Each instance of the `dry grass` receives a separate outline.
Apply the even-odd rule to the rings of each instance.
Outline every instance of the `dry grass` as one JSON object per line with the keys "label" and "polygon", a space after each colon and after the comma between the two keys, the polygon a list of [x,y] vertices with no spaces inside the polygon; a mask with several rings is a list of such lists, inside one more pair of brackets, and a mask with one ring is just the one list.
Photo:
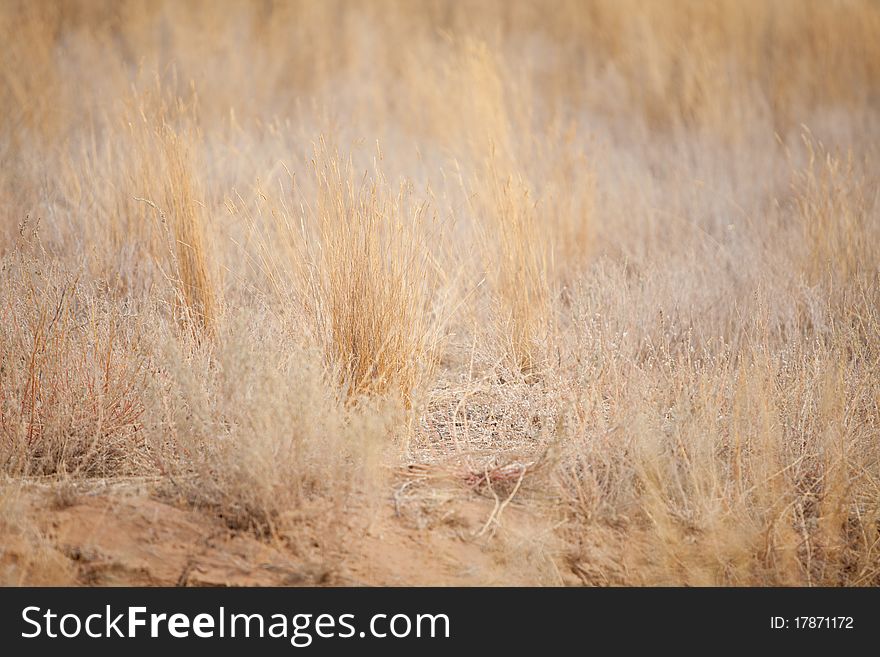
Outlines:
{"label": "dry grass", "polygon": [[[158,364],[162,373],[153,380],[145,394],[147,402],[144,429],[156,441],[151,446],[159,470],[167,475],[174,495],[201,508],[215,511],[232,529],[251,530],[261,535],[277,535],[290,527],[290,521],[303,518],[306,509],[318,510],[312,522],[324,529],[329,540],[354,494],[371,501],[372,489],[380,475],[378,464],[389,436],[393,434],[396,414],[364,403],[351,410],[322,376],[321,357],[273,317],[262,316],[257,327],[252,329],[253,316],[235,314],[215,341],[219,344],[207,354],[203,347],[191,353],[171,340],[163,350]],[[176,370],[185,363],[186,375]]]}
{"label": "dry grass", "polygon": [[504,360],[516,370],[528,377],[538,374],[546,367],[552,321],[552,292],[550,267],[551,247],[546,237],[546,228],[539,224],[536,207],[524,182],[513,174],[504,178],[493,164],[491,170],[488,186],[491,191],[484,232],[479,233],[486,247],[486,268],[491,274],[492,288],[496,302],[496,334],[501,340],[500,351]]}
{"label": "dry grass", "polygon": [[[411,185],[404,183],[394,189],[378,169],[368,176],[355,174],[352,163],[322,141],[317,146],[309,170],[312,197],[306,197],[291,180],[292,191],[272,213],[274,223],[266,228],[250,217],[249,221],[258,245],[256,259],[280,299],[300,309],[309,331],[322,349],[329,368],[335,372],[344,396],[350,399],[395,393],[409,404],[433,373],[442,337],[443,308],[438,305],[438,270],[427,240],[441,241],[443,234],[426,203],[414,200]],[[287,210],[299,204],[298,212]]]}
{"label": "dry grass", "polygon": [[195,197],[195,191],[187,152],[179,137],[166,127],[164,138],[164,146],[168,177],[165,186],[168,211],[162,212],[163,224],[170,219],[171,227],[169,232],[175,246],[171,256],[179,305],[178,310],[184,321],[196,330],[210,334],[216,327],[218,306],[208,264],[204,222],[201,208]]}
{"label": "dry grass", "polygon": [[137,328],[88,293],[90,285],[81,281],[77,272],[64,272],[47,260],[46,253],[40,249],[37,225],[24,221],[20,228],[22,238],[12,253],[1,261],[5,281],[0,298],[2,306],[0,392],[0,459],[6,472],[22,475],[71,474],[82,476],[105,476],[109,473],[123,473],[138,466],[138,425],[144,408],[138,394],[145,367],[135,348]]}
{"label": "dry grass", "polygon": [[[363,534],[363,508],[380,509],[399,494],[487,502],[487,515],[466,538],[495,553],[515,582],[534,555],[541,581],[605,584],[877,585],[880,581],[880,251],[880,98],[880,7],[870,0],[555,1],[283,2],[50,1],[2,3],[0,18],[0,462],[7,477],[67,481],[135,475],[160,477],[169,498],[222,517],[231,528],[297,546],[306,524],[328,555]],[[532,533],[502,531],[530,512],[548,521]],[[54,570],[50,551],[8,581]],[[8,535],[33,534],[22,517]],[[404,467],[404,485],[384,475]],[[4,511],[21,507],[3,492]]]}
{"label": "dry grass", "polygon": [[811,141],[806,141],[810,163],[795,177],[796,203],[804,231],[803,239],[807,246],[806,273],[810,284],[817,284],[828,278],[832,284],[843,285],[852,284],[853,279],[870,271],[880,261],[875,239],[877,192],[873,181],[867,180],[856,167],[852,150],[841,156],[819,150]]}

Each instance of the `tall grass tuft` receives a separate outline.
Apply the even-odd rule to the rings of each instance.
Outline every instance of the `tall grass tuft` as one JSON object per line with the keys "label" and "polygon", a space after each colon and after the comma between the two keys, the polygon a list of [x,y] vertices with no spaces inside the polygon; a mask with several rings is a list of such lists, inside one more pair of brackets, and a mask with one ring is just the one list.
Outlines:
{"label": "tall grass tuft", "polygon": [[271,210],[272,221],[266,226],[250,215],[249,220],[257,235],[259,269],[270,279],[273,289],[299,308],[345,398],[391,394],[397,396],[410,405],[434,372],[441,344],[443,315],[436,291],[442,274],[432,254],[443,234],[426,203],[415,199],[412,185],[403,181],[393,186],[375,166],[372,174],[355,175],[352,159],[344,159],[322,140],[316,147],[307,182],[293,190],[293,197]]}
{"label": "tall grass tuft", "polygon": [[430,374],[436,361],[438,334],[432,310],[433,273],[422,231],[428,221],[426,205],[412,202],[405,185],[393,192],[381,177],[360,183],[353,176],[350,163],[341,162],[337,155],[315,163],[318,186],[315,243],[310,245],[311,265],[320,272],[312,300],[314,316],[327,340],[327,348],[340,372],[341,380],[350,395],[381,393],[395,387],[407,399]]}
{"label": "tall grass tuft", "polygon": [[170,225],[170,232],[174,245],[172,256],[177,295],[177,309],[182,320],[196,331],[210,335],[216,327],[218,305],[207,253],[204,213],[203,207],[198,201],[190,156],[185,141],[166,125],[162,132],[166,169],[165,196],[166,218]]}
{"label": "tall grass tuft", "polygon": [[836,284],[846,284],[876,268],[880,253],[878,242],[880,227],[873,210],[878,201],[876,176],[872,181],[859,171],[851,151],[842,156],[829,152],[809,138],[804,138],[809,160],[806,167],[795,174],[796,211],[800,220],[807,251],[804,266],[808,281],[813,284],[829,279]]}
{"label": "tall grass tuft", "polygon": [[550,334],[553,322],[551,264],[551,244],[546,227],[539,224],[535,204],[523,179],[515,173],[505,176],[493,164],[490,169],[490,183],[491,203],[487,213],[486,229],[489,233],[493,249],[487,250],[488,257],[487,264],[494,280],[494,290],[497,297],[497,312],[500,318],[499,335],[503,336],[503,352],[516,369],[528,377],[538,374],[546,364],[549,351]]}

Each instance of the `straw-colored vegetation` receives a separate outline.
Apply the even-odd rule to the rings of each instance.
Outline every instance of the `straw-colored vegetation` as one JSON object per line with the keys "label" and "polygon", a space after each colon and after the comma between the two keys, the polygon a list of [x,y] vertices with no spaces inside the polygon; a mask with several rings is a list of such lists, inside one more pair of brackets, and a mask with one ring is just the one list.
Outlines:
{"label": "straw-colored vegetation", "polygon": [[456,537],[496,556],[501,582],[612,584],[879,585],[880,570],[880,5],[870,0],[314,1],[2,0],[0,14],[0,452],[2,536],[35,536],[33,558],[15,581],[44,582],[69,569],[26,518],[27,485],[67,487],[128,477],[151,482],[152,496],[223,520],[230,529],[297,548],[307,524],[310,544],[341,560],[391,503],[396,523],[445,532],[453,505],[488,500],[484,518]]}

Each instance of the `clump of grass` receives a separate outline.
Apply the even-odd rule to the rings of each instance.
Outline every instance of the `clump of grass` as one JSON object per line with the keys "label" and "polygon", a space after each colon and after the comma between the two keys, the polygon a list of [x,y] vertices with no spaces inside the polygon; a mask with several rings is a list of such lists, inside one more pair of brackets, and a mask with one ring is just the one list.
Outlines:
{"label": "clump of grass", "polygon": [[490,176],[491,204],[487,214],[487,228],[495,248],[489,251],[488,266],[492,274],[500,318],[499,335],[503,336],[503,352],[517,370],[527,376],[539,374],[546,364],[553,316],[550,268],[551,250],[546,228],[539,224],[535,205],[523,180],[514,174],[504,177],[493,165]]}
{"label": "clump of grass", "polygon": [[322,162],[316,162],[319,192],[315,215],[317,244],[311,252],[321,280],[314,286],[313,313],[328,341],[327,348],[350,395],[382,393],[396,387],[407,400],[430,375],[436,362],[439,335],[436,317],[432,315],[434,273],[425,241],[431,237],[422,233],[428,222],[428,208],[411,200],[405,187],[393,193],[381,177],[366,183],[356,183],[349,166],[332,156]]}
{"label": "clump of grass", "polygon": [[[253,532],[262,536],[280,536],[304,519],[328,542],[352,519],[346,509],[354,494],[369,504],[381,474],[378,464],[398,418],[392,408],[364,403],[352,408],[326,381],[321,353],[306,343],[300,331],[276,316],[246,314],[233,314],[210,358],[186,349],[171,339],[156,360],[168,374],[152,382],[148,399],[149,416],[146,424],[162,471],[168,474],[174,493],[193,505],[217,513],[231,529]],[[296,546],[306,539],[294,533],[287,538]]]}
{"label": "clump of grass", "polygon": [[21,244],[12,254],[0,260],[5,284],[0,289],[0,447],[0,467],[7,472],[25,475],[71,474],[81,476],[104,476],[108,473],[137,471],[146,459],[137,439],[143,407],[141,397],[144,362],[129,352],[133,344],[130,328],[97,300],[91,287],[63,270],[37,243]]}
{"label": "clump of grass", "polygon": [[[115,182],[117,193],[124,197],[117,200],[117,209],[128,220],[121,222],[139,238],[138,244],[157,264],[171,286],[173,298],[172,315],[198,339],[215,334],[219,309],[216,276],[213,270],[208,239],[206,209],[203,192],[192,150],[197,138],[194,107],[178,99],[172,102],[159,91],[136,97],[128,111],[130,118],[127,133],[128,141],[139,155]],[[113,244],[124,244],[130,239],[115,221],[106,226]]]}
{"label": "clump of grass", "polygon": [[[551,353],[555,328],[554,303],[561,287],[572,282],[586,265],[593,240],[594,175],[582,149],[574,145],[576,130],[556,114],[548,125],[537,120],[535,105],[540,102],[539,90],[533,82],[523,79],[485,40],[467,39],[452,42],[454,56],[441,78],[445,94],[460,96],[464,110],[449,118],[445,138],[459,151],[463,164],[455,160],[475,229],[473,237],[480,245],[493,315],[495,359],[509,369],[534,381],[546,367]],[[523,133],[535,136],[523,140]]]}
{"label": "clump of grass", "polygon": [[794,183],[797,215],[800,220],[807,251],[804,266],[808,281],[813,284],[828,280],[843,286],[876,268],[880,253],[878,246],[880,230],[873,207],[877,204],[876,180],[871,181],[858,171],[851,151],[842,157],[829,152],[806,135],[804,139],[809,158],[807,166],[796,174]]}
{"label": "clump of grass", "polygon": [[441,273],[429,242],[443,236],[426,203],[414,199],[411,184],[391,185],[377,169],[371,176],[360,177],[354,174],[352,162],[344,159],[321,140],[312,162],[309,195],[299,190],[300,217],[293,217],[286,207],[272,213],[276,221],[260,239],[260,267],[276,282],[285,277],[294,303],[300,307],[345,397],[397,395],[409,405],[430,379],[437,362],[442,336],[442,309],[436,293]]}
{"label": "clump of grass", "polygon": [[218,305],[209,265],[205,231],[204,208],[198,201],[192,166],[186,144],[173,130],[166,125],[162,133],[167,176],[164,195],[166,211],[163,218],[170,224],[170,235],[173,239],[174,249],[172,256],[179,314],[183,321],[198,332],[210,335],[216,328]]}

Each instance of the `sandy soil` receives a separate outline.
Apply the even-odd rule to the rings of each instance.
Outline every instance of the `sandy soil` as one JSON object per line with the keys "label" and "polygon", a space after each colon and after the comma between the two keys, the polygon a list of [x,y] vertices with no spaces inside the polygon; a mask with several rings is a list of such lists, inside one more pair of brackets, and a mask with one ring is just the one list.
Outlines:
{"label": "sandy soil", "polygon": [[495,503],[481,498],[443,500],[441,513],[435,507],[427,515],[421,501],[390,500],[373,507],[368,522],[344,529],[345,539],[322,545],[320,535],[305,522],[293,529],[300,540],[290,541],[280,536],[259,538],[251,532],[230,530],[218,516],[178,504],[147,486],[128,484],[85,493],[35,487],[19,491],[13,512],[23,523],[10,522],[0,542],[0,583],[7,585],[168,586],[470,585],[567,583],[557,567],[559,559],[550,530],[542,532],[539,524],[547,522],[523,508],[508,508],[499,523],[489,522]]}

